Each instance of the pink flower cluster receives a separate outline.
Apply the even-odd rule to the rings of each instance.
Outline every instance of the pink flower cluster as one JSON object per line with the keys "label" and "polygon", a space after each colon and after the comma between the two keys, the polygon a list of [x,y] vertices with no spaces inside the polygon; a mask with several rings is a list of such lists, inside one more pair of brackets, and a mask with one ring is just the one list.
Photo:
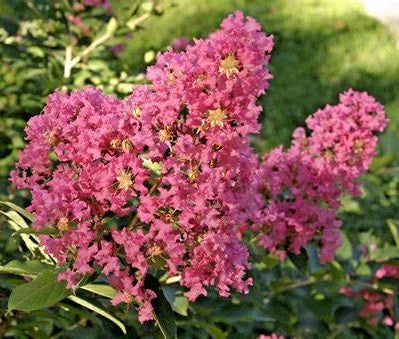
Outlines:
{"label": "pink flower cluster", "polygon": [[152,318],[151,300],[157,295],[146,286],[145,278],[149,269],[162,269],[187,289],[186,295],[191,301],[207,293],[206,287],[214,286],[221,296],[229,296],[232,289],[246,293],[253,280],[246,276],[249,253],[242,239],[248,233],[256,235],[261,245],[271,251],[283,254],[287,250],[297,252],[310,241],[320,240],[322,244],[322,259],[330,259],[338,243],[336,213],[342,191],[357,192],[356,178],[367,169],[377,141],[373,132],[382,130],[386,123],[382,107],[366,94],[350,91],[341,97],[341,103],[318,112],[308,120],[308,126],[313,132],[309,138],[301,128],[295,132],[293,145],[286,153],[279,148],[266,155],[260,165],[249,143],[249,134],[258,133],[260,126],[257,121],[261,108],[255,100],[266,91],[271,76],[267,67],[273,44],[272,37],[264,34],[255,20],[237,12],[223,21],[221,28],[205,40],[196,40],[181,53],[171,51],[158,55],[157,63],[148,69],[147,76],[152,85],[136,87],[131,96],[123,100],[103,95],[99,90],[88,88],[67,94],[58,92],[51,95],[43,114],[30,119],[26,129],[28,144],[21,154],[11,180],[20,188],[28,188],[32,194],[31,210],[35,216],[34,228],[53,227],[54,235],[40,235],[42,243],[64,269],[59,278],[67,281],[70,288],[76,286],[84,275],[103,273],[118,292],[112,303],[137,303],[141,322]]}
{"label": "pink flower cluster", "polygon": [[321,261],[332,260],[336,248],[340,246],[340,236],[337,230],[341,223],[337,218],[337,213],[343,193],[359,194],[359,183],[355,180],[367,170],[375,151],[378,139],[373,133],[383,131],[387,123],[383,107],[367,94],[350,90],[340,96],[340,103],[335,106],[328,106],[306,119],[308,132],[303,128],[299,128],[294,131],[292,145],[285,153],[281,147],[273,150],[264,156],[260,169],[261,177],[265,179],[264,194],[268,203],[264,211],[264,217],[259,236],[260,244],[284,258],[287,250],[297,254],[310,240],[317,240],[321,246]]}
{"label": "pink flower cluster", "polygon": [[[399,324],[395,315],[395,304],[393,291],[386,289],[382,292],[370,288],[366,288],[356,291],[347,286],[341,289],[342,294],[348,297],[354,297],[363,299],[364,305],[359,314],[360,317],[367,318],[368,323],[375,325],[382,324],[394,328],[395,330],[399,330]],[[383,278],[390,278],[399,279],[399,265],[385,264],[380,268],[378,269],[371,283],[376,282]]]}

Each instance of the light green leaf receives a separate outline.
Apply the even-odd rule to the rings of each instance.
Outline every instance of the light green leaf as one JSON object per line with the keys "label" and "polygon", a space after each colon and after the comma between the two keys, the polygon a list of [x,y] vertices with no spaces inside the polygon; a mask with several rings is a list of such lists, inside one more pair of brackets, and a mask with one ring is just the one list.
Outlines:
{"label": "light green leaf", "polygon": [[352,246],[349,239],[348,238],[344,232],[340,232],[342,237],[342,245],[337,249],[336,253],[337,257],[341,259],[346,260],[350,259],[352,256]]}
{"label": "light green leaf", "polygon": [[33,55],[34,56],[39,57],[41,58],[45,56],[45,54],[43,50],[37,46],[32,46],[27,49],[27,52]]}
{"label": "light green leaf", "polygon": [[107,25],[106,30],[107,34],[112,35],[116,30],[118,26],[118,24],[116,18],[112,17],[109,21]]}
{"label": "light green leaf", "polygon": [[395,243],[398,248],[399,246],[399,235],[397,227],[395,221],[391,219],[389,219],[385,221],[387,222],[387,223],[393,238]]}
{"label": "light green leaf", "polygon": [[117,293],[115,289],[109,285],[105,284],[88,284],[80,287],[80,288],[91,292],[108,298],[114,298]]}
{"label": "light green leaf", "polygon": [[0,201],[0,204],[9,207],[17,212],[32,222],[34,221],[33,215],[24,209],[17,205],[13,203],[5,201]]}
{"label": "light green leaf", "polygon": [[117,325],[125,335],[126,333],[127,335],[126,328],[122,322],[113,316],[102,309],[91,303],[83,299],[72,295],[67,298],[78,304],[108,319]]}
{"label": "light green leaf", "polygon": [[156,56],[154,51],[150,50],[151,51],[147,51],[144,55],[144,60],[146,64],[148,64],[154,61],[155,60],[155,56]]}
{"label": "light green leaf", "polygon": [[33,277],[37,276],[41,272],[45,270],[50,268],[51,266],[42,262],[35,260],[28,261],[24,262],[17,260],[12,260],[12,261],[3,266],[0,266],[0,273],[12,274]]}
{"label": "light green leaf", "polygon": [[22,234],[44,234],[51,235],[56,233],[56,230],[52,227],[46,227],[44,228],[39,229],[29,228],[22,228],[13,233],[12,236],[16,236]]}
{"label": "light green leaf", "polygon": [[8,219],[12,221],[20,227],[18,228],[28,228],[29,226],[21,216],[21,215],[14,211],[10,211],[6,212],[0,211],[1,214],[5,215]]}
{"label": "light green leaf", "polygon": [[162,165],[161,167],[160,163],[151,161],[150,159],[144,159],[143,157],[143,164],[142,162],[143,167],[147,168],[153,172],[157,175],[159,176],[161,173]]}
{"label": "light green leaf", "polygon": [[187,316],[188,313],[187,312],[189,304],[189,302],[187,298],[183,296],[177,296],[171,306],[173,311],[183,316]]}
{"label": "light green leaf", "polygon": [[180,292],[176,289],[172,287],[166,286],[162,286],[162,290],[164,295],[171,307],[173,311],[183,316],[187,316],[187,312],[189,304],[189,302],[187,298],[183,296],[179,295],[175,295]]}
{"label": "light green leaf", "polygon": [[52,270],[45,270],[30,282],[20,285],[13,289],[8,302],[8,310],[18,310],[28,312],[51,306],[68,296],[71,292],[66,289],[66,282],[58,282],[56,273]]}

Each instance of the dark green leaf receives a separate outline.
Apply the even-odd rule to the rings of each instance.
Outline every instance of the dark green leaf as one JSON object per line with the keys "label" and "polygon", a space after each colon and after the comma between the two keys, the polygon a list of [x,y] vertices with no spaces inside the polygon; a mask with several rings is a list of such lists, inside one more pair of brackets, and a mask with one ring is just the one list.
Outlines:
{"label": "dark green leaf", "polygon": [[302,273],[306,275],[306,274],[308,267],[309,258],[307,253],[305,249],[303,248],[302,247],[300,254],[297,255],[293,253],[288,251],[288,256],[296,268]]}
{"label": "dark green leaf", "polygon": [[157,297],[152,300],[152,305],[154,309],[154,316],[155,320],[161,331],[163,335],[166,339],[177,338],[177,330],[174,318],[172,309],[164,295],[160,287],[158,280],[151,275],[147,275],[145,282],[146,287],[152,290],[156,293]]}
{"label": "dark green leaf", "polygon": [[70,293],[66,288],[66,282],[58,282],[56,273],[52,270],[46,270],[41,273],[33,280],[17,287],[11,293],[8,303],[8,311],[17,310],[29,312],[35,310],[54,305],[59,301],[67,297]]}

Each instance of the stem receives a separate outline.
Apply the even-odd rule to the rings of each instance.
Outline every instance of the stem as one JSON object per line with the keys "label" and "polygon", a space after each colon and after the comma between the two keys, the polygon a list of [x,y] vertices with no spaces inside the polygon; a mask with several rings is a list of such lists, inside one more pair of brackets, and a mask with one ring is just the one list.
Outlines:
{"label": "stem", "polygon": [[379,174],[390,174],[399,172],[399,166],[394,166],[396,167],[382,168],[380,169],[374,172],[374,173]]}
{"label": "stem", "polygon": [[111,33],[107,32],[106,33],[95,40],[86,48],[84,50],[71,60],[70,65],[71,70],[75,65],[81,61],[81,59],[89,54],[100,45],[109,39],[112,35]]}
{"label": "stem", "polygon": [[[87,47],[76,56],[72,60],[72,46],[66,46],[66,53],[64,71],[64,77],[69,78],[71,74],[71,70],[86,56],[88,55],[99,46],[105,42],[112,37],[114,32],[107,31],[101,36],[95,40]],[[130,23],[130,27],[136,27],[140,23],[144,21],[150,17],[150,13],[145,13],[134,20]]]}
{"label": "stem", "polygon": [[65,54],[64,73],[64,78],[69,78],[71,74],[71,70],[72,68],[71,64],[72,54],[72,47],[73,46],[69,45],[66,47]]}
{"label": "stem", "polygon": [[[148,193],[148,195],[152,195],[159,186],[162,181],[163,176],[160,176],[151,188]],[[128,227],[129,230],[132,230],[135,226],[139,220],[139,217],[137,211],[134,217],[130,223]]]}
{"label": "stem", "polygon": [[313,284],[314,283],[318,281],[313,277],[310,277],[309,279],[297,282],[287,286],[279,289],[275,291],[269,291],[271,292],[267,293],[267,297],[270,298],[278,294],[283,293],[287,291],[301,287],[302,287]]}

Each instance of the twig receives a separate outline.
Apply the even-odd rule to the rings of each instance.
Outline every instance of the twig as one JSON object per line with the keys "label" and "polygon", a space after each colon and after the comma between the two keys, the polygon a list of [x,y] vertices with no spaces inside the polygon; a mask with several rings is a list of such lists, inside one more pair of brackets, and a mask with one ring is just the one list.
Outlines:
{"label": "twig", "polygon": [[[88,55],[99,46],[105,42],[114,35],[114,31],[107,31],[101,36],[95,40],[87,47],[76,56],[72,60],[72,46],[66,46],[66,53],[64,71],[64,77],[69,78],[71,74],[71,70],[86,56]],[[134,28],[140,23],[144,21],[150,17],[150,13],[145,13],[134,20],[130,23],[130,27]]]}
{"label": "twig", "polygon": [[71,65],[72,53],[72,46],[70,45],[69,44],[66,48],[65,55],[64,72],[64,78],[69,78],[71,74],[71,69],[72,69]]}
{"label": "twig", "polygon": [[269,291],[271,292],[267,293],[267,297],[270,298],[278,294],[283,293],[290,290],[305,286],[310,285],[317,282],[317,281],[314,277],[310,277],[309,279],[301,281],[299,281],[290,285],[279,289],[274,291]]}

